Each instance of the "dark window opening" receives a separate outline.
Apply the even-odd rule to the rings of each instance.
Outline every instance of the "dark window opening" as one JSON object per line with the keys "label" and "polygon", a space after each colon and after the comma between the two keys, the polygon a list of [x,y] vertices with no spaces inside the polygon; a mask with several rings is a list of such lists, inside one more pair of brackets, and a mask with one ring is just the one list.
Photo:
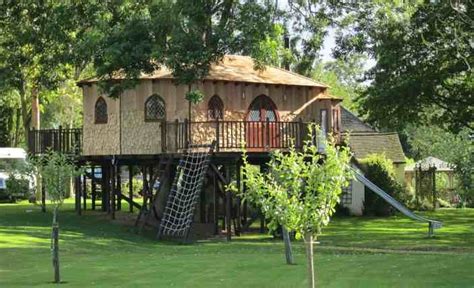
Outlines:
{"label": "dark window opening", "polygon": [[208,119],[213,120],[222,120],[224,117],[224,106],[223,102],[219,96],[215,95],[209,100],[208,105]]}
{"label": "dark window opening", "polygon": [[95,123],[98,124],[104,124],[108,122],[108,118],[107,105],[106,101],[101,97],[96,101],[95,108]]}

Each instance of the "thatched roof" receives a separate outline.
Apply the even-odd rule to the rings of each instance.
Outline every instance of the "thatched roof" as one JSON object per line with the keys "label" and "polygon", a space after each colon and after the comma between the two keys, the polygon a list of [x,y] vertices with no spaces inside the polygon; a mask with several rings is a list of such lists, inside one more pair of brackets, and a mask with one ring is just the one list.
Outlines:
{"label": "thatched roof", "polygon": [[[226,55],[220,62],[211,66],[208,76],[203,80],[218,81],[241,82],[248,83],[269,84],[327,88],[328,86],[312,79],[283,69],[271,66],[266,66],[264,70],[254,70],[254,62],[252,58],[247,56],[231,55]],[[172,79],[174,78],[171,71],[165,67],[155,71],[151,74],[141,76],[140,79]],[[79,85],[97,82],[97,78],[90,78],[78,82]],[[118,79],[124,78],[119,76],[115,78]]]}
{"label": "thatched roof", "polygon": [[395,163],[405,163],[405,156],[397,133],[362,132],[352,132],[349,137],[349,145],[356,159],[359,160],[366,158],[370,154],[385,154],[386,157],[391,160]]}

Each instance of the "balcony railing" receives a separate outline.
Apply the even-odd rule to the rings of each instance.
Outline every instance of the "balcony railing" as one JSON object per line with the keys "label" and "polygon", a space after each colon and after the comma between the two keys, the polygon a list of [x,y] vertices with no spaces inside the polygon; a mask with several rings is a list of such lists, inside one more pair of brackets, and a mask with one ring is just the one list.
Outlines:
{"label": "balcony railing", "polygon": [[301,148],[308,134],[307,123],[301,121],[289,122],[277,121],[275,122],[265,121],[194,121],[190,122],[185,120],[184,122],[167,122],[165,130],[167,136],[162,138],[162,149],[165,151],[178,151],[186,148],[188,144],[201,145],[207,144],[216,141],[216,150],[221,152],[241,149],[243,146],[249,151],[264,151],[274,149],[281,149],[293,147]]}
{"label": "balcony railing", "polygon": [[42,154],[50,150],[57,151],[65,154],[74,155],[79,155],[82,147],[82,128],[62,129],[61,127],[58,129],[52,129],[30,130],[28,136],[28,147],[29,153],[34,154]]}
{"label": "balcony railing", "polygon": [[[244,147],[250,152],[261,152],[276,149],[286,149],[292,147],[299,148],[303,146],[304,141],[308,139],[308,123],[301,121],[286,122],[280,121],[273,122],[267,121],[186,121],[177,121],[171,122],[162,122],[160,131],[156,136],[160,143],[162,152],[179,152],[187,148],[189,144],[198,145],[205,145],[216,141],[216,152],[235,152]],[[30,130],[28,142],[29,152],[33,154],[41,154],[51,150],[58,151],[67,154],[80,154],[82,150],[82,128],[66,129],[57,129]],[[128,135],[122,134],[122,138]],[[150,141],[156,141],[152,137]],[[141,154],[139,150],[135,154]]]}

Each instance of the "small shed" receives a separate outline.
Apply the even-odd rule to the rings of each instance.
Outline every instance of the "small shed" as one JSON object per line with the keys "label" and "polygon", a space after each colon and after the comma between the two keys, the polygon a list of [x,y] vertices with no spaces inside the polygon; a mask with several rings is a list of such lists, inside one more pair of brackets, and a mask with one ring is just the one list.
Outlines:
{"label": "small shed", "polygon": [[453,189],[455,185],[454,184],[454,171],[455,165],[442,160],[433,156],[429,156],[412,164],[405,166],[405,181],[408,186],[414,186],[413,182],[415,178],[415,173],[416,169],[427,170],[431,168],[435,168],[435,173],[443,173],[447,176],[448,180],[447,187],[449,189]]}

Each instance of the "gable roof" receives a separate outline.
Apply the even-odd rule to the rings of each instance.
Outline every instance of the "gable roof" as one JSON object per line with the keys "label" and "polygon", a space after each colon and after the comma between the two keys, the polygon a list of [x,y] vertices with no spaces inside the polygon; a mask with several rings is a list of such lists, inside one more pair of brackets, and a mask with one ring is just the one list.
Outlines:
{"label": "gable roof", "polygon": [[[233,55],[225,55],[221,61],[216,64],[211,65],[209,73],[203,80],[240,82],[266,84],[287,85],[326,88],[329,87],[312,79],[283,69],[267,65],[264,70],[254,70],[254,62],[252,58],[247,56]],[[165,67],[160,68],[162,69],[156,70],[151,74],[143,74],[139,79],[173,79],[172,71]],[[97,78],[90,78],[78,82],[78,85],[97,82]],[[124,78],[119,76],[114,79],[122,79]]]}
{"label": "gable roof", "polygon": [[387,158],[396,163],[405,163],[405,156],[397,133],[390,133],[368,132],[356,132],[350,134],[349,139],[349,146],[354,154],[355,158],[359,160],[366,158],[370,154],[385,154]]}
{"label": "gable roof", "polygon": [[341,115],[342,131],[345,132],[376,132],[376,130],[364,122],[354,114],[346,108],[342,106],[341,107]]}
{"label": "gable roof", "polygon": [[438,158],[431,156],[430,156],[409,165],[408,164],[404,171],[414,171],[416,167],[422,167],[422,169],[426,169],[430,167],[436,167],[436,171],[442,171],[444,172],[453,171],[456,166],[453,164],[444,161]]}

